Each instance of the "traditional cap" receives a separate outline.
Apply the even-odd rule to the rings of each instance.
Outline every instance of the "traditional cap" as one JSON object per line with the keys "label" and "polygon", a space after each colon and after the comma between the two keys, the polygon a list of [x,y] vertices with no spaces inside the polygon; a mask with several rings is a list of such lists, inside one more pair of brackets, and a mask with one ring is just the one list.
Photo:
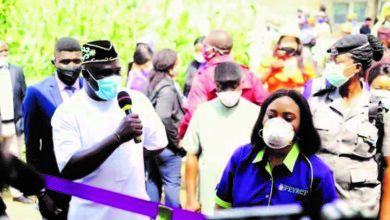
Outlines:
{"label": "traditional cap", "polygon": [[100,41],[95,41],[89,42],[83,45],[81,49],[82,51],[82,62],[83,64],[88,63],[105,62],[109,62],[113,61],[118,60],[118,55],[113,44],[110,41],[106,40],[98,40]]}
{"label": "traditional cap", "polygon": [[219,64],[218,64],[215,69],[215,81],[221,82],[228,81],[237,81],[241,79],[242,77],[242,73],[240,69],[240,65],[236,63],[232,62],[223,62]]}
{"label": "traditional cap", "polygon": [[327,50],[328,53],[331,53],[331,55],[338,55],[344,53],[346,53],[352,50],[364,47],[370,45],[367,35],[361,34],[355,34],[353,35],[349,35],[339,40],[331,46],[332,47]]}

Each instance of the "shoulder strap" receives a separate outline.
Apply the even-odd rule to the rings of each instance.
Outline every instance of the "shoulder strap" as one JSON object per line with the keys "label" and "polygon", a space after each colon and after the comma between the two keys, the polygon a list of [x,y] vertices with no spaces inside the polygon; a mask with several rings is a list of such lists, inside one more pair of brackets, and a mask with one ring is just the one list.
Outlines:
{"label": "shoulder strap", "polygon": [[150,98],[151,104],[152,102],[153,107],[155,107],[157,103],[157,98],[160,91],[165,88],[171,86],[167,84],[163,86],[162,86],[152,93],[152,96]]}
{"label": "shoulder strap", "polygon": [[337,88],[329,83],[326,79],[322,78],[323,79],[320,78],[313,80],[312,86],[312,90],[311,92],[313,96],[322,96],[326,94],[328,94],[332,92]]}

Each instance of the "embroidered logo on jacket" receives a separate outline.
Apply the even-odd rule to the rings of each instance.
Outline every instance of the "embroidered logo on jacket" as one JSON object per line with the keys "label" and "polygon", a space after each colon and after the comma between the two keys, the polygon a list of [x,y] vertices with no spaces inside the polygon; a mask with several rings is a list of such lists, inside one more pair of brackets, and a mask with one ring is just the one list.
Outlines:
{"label": "embroidered logo on jacket", "polygon": [[304,196],[308,194],[308,190],[298,188],[286,185],[287,184],[280,184],[278,188],[279,191],[283,191],[299,195],[303,195]]}

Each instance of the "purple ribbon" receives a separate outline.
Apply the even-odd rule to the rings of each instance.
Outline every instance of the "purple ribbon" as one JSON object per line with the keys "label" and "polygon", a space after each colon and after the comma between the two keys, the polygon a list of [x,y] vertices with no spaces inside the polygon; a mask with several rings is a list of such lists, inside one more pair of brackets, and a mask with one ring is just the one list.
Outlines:
{"label": "purple ribbon", "polygon": [[[148,201],[132,197],[119,193],[114,192],[107,190],[71,181],[48,175],[43,175],[45,179],[47,188],[52,190],[67,194],[98,203],[106,205],[139,214],[148,216],[154,218],[158,215],[158,208],[160,204],[156,202]],[[200,220],[206,220],[206,217],[202,214],[184,210],[177,208],[173,208],[169,207],[172,209],[172,219],[175,220],[183,219]]]}

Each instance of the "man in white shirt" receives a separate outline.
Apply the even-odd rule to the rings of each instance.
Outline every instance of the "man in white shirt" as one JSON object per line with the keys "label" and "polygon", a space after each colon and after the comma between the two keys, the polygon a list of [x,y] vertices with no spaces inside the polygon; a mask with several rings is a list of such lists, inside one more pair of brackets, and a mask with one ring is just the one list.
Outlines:
{"label": "man in white shirt", "polygon": [[[84,89],[62,104],[56,111],[52,119],[54,149],[59,169],[63,177],[72,180],[85,184],[143,199],[148,199],[145,188],[144,165],[144,156],[160,153],[167,144],[165,129],[149,100],[142,94],[136,91],[129,91],[132,100],[134,113],[126,116],[125,112],[121,110],[116,99],[119,87],[121,83],[119,59],[112,42],[105,41],[95,41],[84,44],[82,48],[82,73],[85,79]],[[91,202],[77,197],[72,197],[69,209],[68,219],[90,219],[92,215],[94,219],[149,219],[144,216]],[[142,143],[135,143],[133,139],[142,135]]]}
{"label": "man in white shirt", "polygon": [[[4,140],[4,148],[19,158],[21,157],[22,139],[23,128],[22,107],[22,102],[25,96],[26,86],[23,69],[19,66],[8,63],[8,46],[5,42],[0,40],[0,113],[2,117],[3,131],[2,136]],[[17,189],[10,187],[10,191],[14,201],[25,203],[32,203],[32,200],[26,197]]]}
{"label": "man in white shirt", "polygon": [[[235,149],[250,142],[251,133],[260,111],[260,107],[252,103],[241,97],[241,86],[242,75],[239,64],[231,62],[224,62],[217,65],[215,69],[215,76],[216,90],[218,98],[205,103],[199,106],[195,112],[189,125],[189,129],[184,137],[182,144],[187,151],[186,170],[185,176],[187,197],[186,208],[190,210],[199,211],[208,215],[212,215],[215,205],[214,200],[215,188],[220,179],[224,169]],[[196,183],[199,172],[199,184]],[[199,196],[196,195],[197,189]]]}

